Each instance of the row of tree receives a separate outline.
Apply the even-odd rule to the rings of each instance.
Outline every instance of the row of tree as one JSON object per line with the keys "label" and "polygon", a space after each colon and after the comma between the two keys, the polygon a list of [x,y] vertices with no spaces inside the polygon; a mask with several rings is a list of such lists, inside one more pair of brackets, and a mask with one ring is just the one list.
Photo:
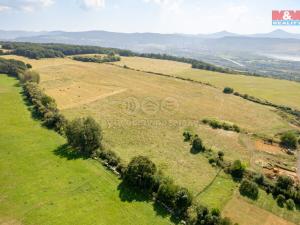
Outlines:
{"label": "row of tree", "polygon": [[37,83],[29,81],[30,82],[26,82],[23,86],[24,94],[27,98],[29,102],[33,105],[33,115],[38,118],[42,120],[44,125],[49,128],[54,130],[62,134],[64,131],[66,126],[66,122],[67,122],[65,118],[59,111],[57,107],[56,103],[54,99],[46,95],[40,88]]}
{"label": "row of tree", "polygon": [[148,158],[144,156],[137,156],[139,157],[134,157],[128,165],[123,175],[123,179],[126,184],[136,189],[141,190],[148,194],[152,195],[158,203],[162,204],[171,211],[178,217],[187,221],[188,224],[193,225],[201,224],[222,225],[229,225],[233,223],[227,218],[222,218],[219,210],[217,209],[210,210],[206,207],[199,204],[194,201],[193,197],[188,190],[175,184],[171,179],[164,176],[157,169],[156,165]]}
{"label": "row of tree", "polygon": [[239,133],[242,130],[235,124],[231,124],[226,122],[215,120],[217,119],[204,119],[201,121],[205,124],[207,124],[211,127],[215,129],[221,129],[229,131],[234,131]]}
{"label": "row of tree", "polygon": [[40,77],[38,73],[36,71],[30,70],[33,67],[29,64],[26,64],[21,61],[12,59],[8,59],[0,58],[0,73],[7,74],[14,77],[18,78],[21,82],[22,83],[26,83],[24,82],[30,81],[34,82],[39,83],[40,79]]}
{"label": "row of tree", "polygon": [[28,68],[25,63],[24,63],[21,61],[12,59],[8,59],[0,58],[0,73],[7,74],[16,77],[21,73],[24,73]]}
{"label": "row of tree", "polygon": [[[34,59],[49,58],[53,58],[62,57],[70,55],[91,54],[109,54],[114,53],[123,56],[132,56],[135,54],[129,50],[125,50],[110,48],[105,48],[94,46],[67,45],[65,44],[47,44],[33,43],[11,42],[0,42],[3,49],[12,50],[6,54],[14,54]],[[6,53],[1,53],[4,54]]]}
{"label": "row of tree", "polygon": [[49,58],[63,57],[69,55],[92,54],[117,54],[121,56],[133,56],[166,60],[181,62],[191,64],[192,68],[221,72],[222,73],[236,73],[235,71],[220,67],[198,60],[189,58],[173,56],[165,54],[141,53],[131,52],[133,51],[113,48],[106,48],[94,46],[81,46],[77,45],[55,44],[26,43],[16,42],[0,42],[3,49],[11,50],[10,54],[14,54],[34,59]]}
{"label": "row of tree", "polygon": [[109,55],[101,57],[97,56],[98,55],[94,56],[74,56],[73,59],[78,61],[87,62],[101,63],[114,62],[119,61],[122,59],[118,56],[113,54],[109,54]]}

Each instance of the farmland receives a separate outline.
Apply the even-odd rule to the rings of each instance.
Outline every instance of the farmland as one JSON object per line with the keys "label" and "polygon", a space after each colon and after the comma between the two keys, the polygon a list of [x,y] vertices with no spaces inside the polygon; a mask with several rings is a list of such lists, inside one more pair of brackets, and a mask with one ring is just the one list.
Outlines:
{"label": "farmland", "polygon": [[85,160],[81,158],[69,160],[63,155],[64,138],[53,132],[41,127],[39,121],[33,121],[20,93],[21,89],[18,85],[16,80],[0,74],[0,100],[1,104],[0,117],[1,121],[0,128],[0,185],[1,189],[0,208],[0,224],[41,224],[45,225],[60,224],[126,224],[130,225],[134,223],[141,224],[171,224],[168,218],[160,215],[162,211],[158,209],[154,210],[152,204],[145,201],[130,199],[132,194],[129,190],[119,188],[120,182],[115,175],[106,170],[100,163],[92,160]]}
{"label": "farmland", "polygon": [[[294,128],[272,108],[253,103],[232,95],[226,95],[222,93],[222,87],[227,86],[235,88],[239,91],[247,90],[245,84],[241,81],[236,87],[222,82],[220,77],[219,83],[199,78],[200,81],[212,83],[217,88],[198,83],[160,76],[142,71],[160,73],[194,79],[201,77],[199,73],[211,75],[212,72],[191,69],[185,64],[175,62],[140,58],[128,58],[124,61],[117,62],[118,66],[109,64],[87,63],[74,61],[68,58],[56,59],[31,60],[23,57],[11,56],[5,56],[9,58],[15,58],[31,64],[41,75],[41,85],[45,90],[47,94],[55,98],[62,113],[70,119],[80,116],[92,115],[101,125],[104,131],[104,139],[107,146],[115,151],[127,162],[136,155],[144,155],[150,157],[166,175],[174,179],[177,184],[189,188],[202,204],[223,209],[229,207],[236,191],[236,184],[225,174],[218,174],[218,170],[210,165],[207,158],[200,154],[190,154],[190,144],[183,142],[182,133],[187,130],[199,135],[203,140],[205,145],[215,151],[222,150],[225,154],[225,158],[231,160],[240,159],[249,167],[255,170],[260,169],[256,162],[271,160],[275,162],[285,160],[291,167],[295,166],[295,157],[284,154],[270,154],[269,148],[262,143],[258,144],[253,134],[260,136],[274,137],[281,132]],[[239,133],[213,129],[199,122],[205,118],[213,118],[236,124],[247,132]],[[280,96],[276,100],[272,94],[275,90],[285,94],[284,100],[293,95],[298,89],[297,85],[289,92],[284,92],[278,87],[266,94],[257,97],[267,98],[267,94],[271,95],[270,100],[280,104]],[[244,76],[216,74],[216,76],[231,76],[240,80]],[[248,204],[256,210],[260,210],[261,205]],[[262,83],[261,78],[249,77],[249,79],[257,79],[256,83]],[[125,65],[140,71],[136,71],[122,67]],[[289,98],[290,104],[299,104],[294,100]],[[270,213],[278,221],[286,221]],[[190,77],[190,71],[197,73],[195,77]],[[231,213],[237,212],[238,208],[233,208]],[[282,217],[279,212],[275,210],[275,214]],[[241,220],[240,224],[248,224]]]}
{"label": "farmland", "polygon": [[147,59],[134,57],[123,57],[122,61],[115,63],[119,65],[126,65],[133,68],[148,71],[149,71],[149,66],[156,69],[152,72],[164,73],[167,74],[209,83],[223,89],[226,86],[234,88],[237,92],[245,93],[260,98],[268,100],[277,104],[287,105],[295,108],[300,109],[299,97],[300,87],[300,83],[289,81],[258,77],[253,77],[241,75],[236,75],[224,74],[216,72],[194,69],[193,69],[187,64],[183,64],[169,61],[159,62],[160,60]]}

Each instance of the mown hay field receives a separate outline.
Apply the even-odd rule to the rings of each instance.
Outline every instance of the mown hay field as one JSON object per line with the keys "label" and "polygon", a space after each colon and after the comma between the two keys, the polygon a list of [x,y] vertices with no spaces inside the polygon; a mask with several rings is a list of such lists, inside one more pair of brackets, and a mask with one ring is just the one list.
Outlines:
{"label": "mown hay field", "polygon": [[[163,77],[117,67],[112,65],[104,64],[78,62],[67,58],[61,59],[30,60],[22,57],[14,57],[30,63],[41,75],[41,85],[47,93],[56,99],[59,107],[68,118],[90,115],[97,119],[102,125],[108,145],[120,154],[127,162],[136,155],[146,155],[153,159],[166,174],[174,178],[180,185],[187,186],[196,193],[203,189],[216,174],[216,170],[207,163],[207,159],[200,154],[196,155],[191,154],[189,144],[183,142],[182,132],[186,129],[191,129],[202,137],[207,146],[217,150],[223,150],[226,157],[233,159],[241,159],[248,165],[253,150],[246,144],[242,135],[232,132],[212,129],[200,123],[203,118],[211,117],[233,122],[249,132],[272,135],[290,128],[288,123],[284,121],[271,109],[242,99],[231,95],[225,95],[219,90],[208,86],[170,78]],[[246,137],[247,140],[252,141],[250,137]]]}
{"label": "mown hay field", "polygon": [[208,83],[216,86],[220,88],[231,87],[241,93],[251,95],[260,98],[268,100],[277,104],[285,105],[299,109],[300,109],[300,102],[299,98],[300,92],[300,83],[291,81],[273,79],[271,78],[255,77],[240,75],[234,75],[196,69],[192,69],[191,65],[165,60],[159,60],[134,57],[122,57],[122,61],[115,63],[121,65],[126,65],[129,67],[146,71],[150,71],[172,75]]}
{"label": "mown hay field", "polygon": [[0,100],[1,104],[0,117],[0,202],[0,224],[14,224],[18,225],[35,224],[49,225],[58,224],[90,225],[123,224],[127,225],[138,224],[158,224],[163,225],[172,224],[169,219],[159,208],[146,201],[133,200],[139,198],[120,186],[120,180],[113,174],[105,169],[100,163],[93,160],[85,160],[81,158],[68,159],[68,155],[64,150],[65,139],[54,132],[41,127],[40,121],[33,120],[21,94],[21,89],[18,85],[18,81],[0,73]]}
{"label": "mown hay field", "polygon": [[261,195],[257,201],[253,201],[241,196],[237,193],[234,196],[227,204],[223,210],[222,214],[231,218],[236,222],[241,225],[287,225],[300,224],[300,210],[290,211],[285,208],[279,207],[276,202],[273,198],[271,194],[267,195],[264,191],[260,191],[259,195]]}
{"label": "mown hay field", "polygon": [[206,146],[211,148],[215,151],[221,150],[225,152],[225,158],[232,160],[240,159],[248,166],[252,166],[257,157],[266,157],[263,151],[258,151],[255,144],[256,140],[250,135],[213,129],[199,122],[205,118],[214,118],[234,123],[248,132],[272,137],[280,132],[292,129],[289,123],[281,118],[272,108],[253,103],[232,95],[223,94],[222,89],[200,84],[127,69],[116,65],[78,62],[68,58],[62,59],[54,59],[32,60],[22,57],[12,56],[5,56],[9,58],[16,58],[31,64],[41,74],[41,85],[49,95],[55,98],[61,111],[70,119],[80,116],[92,115],[103,127],[106,145],[118,153],[126,163],[135,155],[145,155],[150,157],[166,175],[174,179],[177,184],[189,188],[201,203],[217,207],[224,208],[236,189],[236,185],[225,176],[221,176],[214,180],[218,171],[209,164],[207,159],[201,154],[192,154],[188,143],[183,142],[182,132],[188,129],[199,135],[203,140]]}

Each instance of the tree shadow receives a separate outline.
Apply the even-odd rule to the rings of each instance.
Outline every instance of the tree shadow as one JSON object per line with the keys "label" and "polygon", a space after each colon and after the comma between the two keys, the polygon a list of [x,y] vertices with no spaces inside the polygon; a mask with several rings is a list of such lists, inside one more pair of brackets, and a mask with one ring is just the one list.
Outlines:
{"label": "tree shadow", "polygon": [[175,224],[180,224],[181,220],[181,219],[176,216],[173,214],[172,214],[160,204],[156,202],[154,202],[153,205],[153,207],[155,211],[157,216],[160,216],[164,218],[170,217],[170,221]]}
{"label": "tree shadow", "polygon": [[62,158],[66,158],[68,160],[75,160],[80,158],[83,159],[88,159],[89,157],[82,154],[77,151],[76,151],[71,147],[67,144],[65,144],[60,146],[52,152],[54,153],[54,154]]}
{"label": "tree shadow", "polygon": [[30,112],[31,114],[32,119],[36,120],[40,120],[41,118],[41,117],[37,111],[38,110],[35,110],[34,106],[27,97],[24,92],[24,90],[20,91],[20,93],[22,97],[23,102],[24,104]]}
{"label": "tree shadow", "polygon": [[190,153],[195,155],[201,153],[205,152],[203,151],[205,150],[198,150],[192,147],[190,149]]}
{"label": "tree shadow", "polygon": [[118,185],[119,196],[121,200],[121,201],[128,202],[135,202],[133,201],[139,202],[143,202],[152,203],[153,207],[154,210],[157,216],[160,216],[164,218],[170,217],[170,221],[175,224],[179,224],[180,220],[176,217],[171,215],[160,203],[153,201],[153,197],[149,193],[141,191],[140,189],[134,188],[130,186],[123,181]]}
{"label": "tree shadow", "polygon": [[131,202],[135,201],[140,202],[148,202],[152,200],[150,195],[147,193],[143,192],[140,190],[133,188],[127,184],[123,181],[118,185],[119,195],[121,201],[127,202]]}

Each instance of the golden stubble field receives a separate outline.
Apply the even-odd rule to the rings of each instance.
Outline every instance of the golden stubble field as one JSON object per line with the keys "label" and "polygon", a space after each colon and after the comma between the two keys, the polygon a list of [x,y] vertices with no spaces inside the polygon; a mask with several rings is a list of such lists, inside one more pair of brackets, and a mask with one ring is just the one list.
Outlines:
{"label": "golden stubble field", "polygon": [[[290,125],[285,121],[271,108],[263,106],[247,101],[235,96],[222,94],[222,90],[204,85],[176,79],[158,76],[138,71],[134,71],[108,64],[86,63],[75,61],[68,58],[62,59],[54,59],[32,60],[23,57],[11,56],[5,58],[15,58],[31,64],[41,74],[41,85],[49,95],[55,98],[59,107],[66,116],[71,119],[75,117],[91,115],[103,126],[105,143],[115,151],[127,162],[136,155],[145,155],[150,157],[166,175],[171,177],[180,185],[187,187],[196,195],[212,181],[217,174],[217,170],[208,164],[208,159],[199,154],[197,155],[191,154],[189,144],[183,142],[182,132],[186,129],[190,129],[199,135],[207,146],[217,150],[225,151],[225,156],[232,160],[240,159],[249,166],[253,162],[252,158],[256,155],[255,141],[250,135],[240,134],[218,130],[214,130],[201,124],[200,121],[205,118],[216,118],[234,123],[251,133],[272,136],[280,132],[291,129]],[[219,189],[219,184],[213,185],[221,194],[220,201],[228,201],[235,186],[230,183]],[[223,206],[225,202],[215,202],[216,206]],[[165,70],[175,69],[170,67]]]}
{"label": "golden stubble field", "polygon": [[150,71],[172,75],[208,83],[210,83],[220,88],[223,88],[227,86],[235,89],[236,91],[264,99],[268,100],[277,104],[285,105],[296,108],[300,110],[300,83],[291,81],[268,78],[237,75],[224,74],[216,72],[194,69],[188,64],[164,60],[149,59],[137,57],[122,57],[122,61],[114,63],[120,65],[126,65],[133,68],[145,71]]}

